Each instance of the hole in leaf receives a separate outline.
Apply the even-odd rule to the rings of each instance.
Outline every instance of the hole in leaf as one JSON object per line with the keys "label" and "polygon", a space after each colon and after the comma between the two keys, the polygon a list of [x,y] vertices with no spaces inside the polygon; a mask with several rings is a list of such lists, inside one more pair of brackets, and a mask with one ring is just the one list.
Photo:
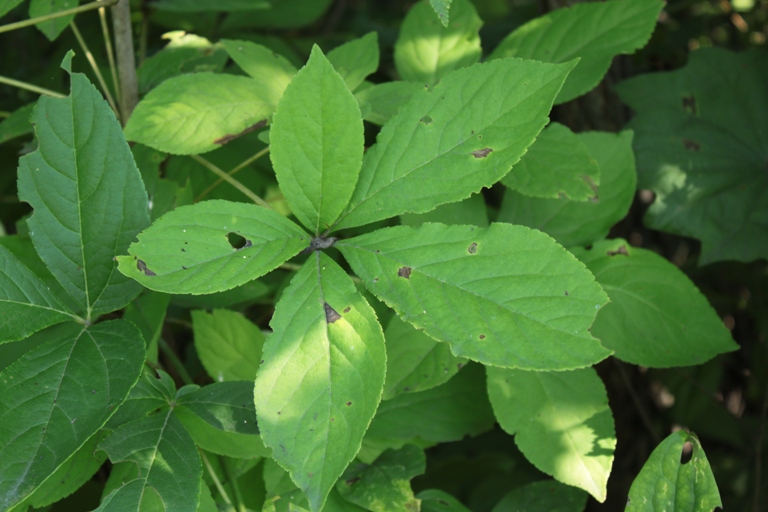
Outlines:
{"label": "hole in leaf", "polygon": [[325,314],[327,323],[331,324],[340,319],[341,317],[337,311],[336,311],[326,302],[324,305]]}
{"label": "hole in leaf", "polygon": [[233,232],[227,234],[228,243],[229,242],[233,249],[238,250],[252,246],[251,241],[246,239],[240,235]]}
{"label": "hole in leaf", "polygon": [[687,464],[691,460],[692,456],[693,446],[690,441],[686,441],[683,446],[681,454],[681,458],[680,460],[681,464]]}
{"label": "hole in leaf", "polygon": [[348,313],[351,309],[351,307],[348,307],[343,310],[344,313]]}
{"label": "hole in leaf", "polygon": [[429,115],[424,115],[420,120],[423,124],[427,125],[431,124],[433,120]]}
{"label": "hole in leaf", "polygon": [[409,279],[412,269],[411,267],[403,266],[405,267],[401,267],[398,271],[398,276],[407,279]]}
{"label": "hole in leaf", "polygon": [[484,158],[488,156],[493,150],[487,147],[482,149],[471,152],[472,155],[476,158]]}
{"label": "hole in leaf", "polygon": [[620,255],[629,256],[629,254],[625,245],[621,245],[616,251],[608,251],[607,254],[609,256],[613,256]]}

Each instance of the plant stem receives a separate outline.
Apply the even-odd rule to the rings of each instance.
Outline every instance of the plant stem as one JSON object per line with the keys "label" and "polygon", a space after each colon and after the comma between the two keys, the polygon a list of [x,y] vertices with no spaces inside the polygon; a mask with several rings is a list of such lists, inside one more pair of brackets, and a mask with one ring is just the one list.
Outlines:
{"label": "plant stem", "polygon": [[256,204],[271,209],[273,208],[269,204],[241,183],[219,168],[209,161],[198,155],[190,155],[192,159],[193,159],[210,170],[224,181],[226,181],[236,188],[250,199]]}
{"label": "plant stem", "polygon": [[199,450],[200,456],[209,474],[221,496],[225,503],[231,506],[233,505],[229,497],[218,478],[209,461],[204,452]]}
{"label": "plant stem", "polygon": [[103,7],[107,7],[115,4],[119,0],[104,0],[94,2],[73,8],[22,21],[0,26],[0,33],[6,32],[48,21],[62,17],[71,15]]}
{"label": "plant stem", "polygon": [[233,491],[235,500],[235,507],[238,512],[245,512],[246,510],[243,502],[242,495],[240,491],[239,486],[236,479],[233,475],[228,463],[227,459],[219,456],[219,460],[222,467],[229,483]]}
{"label": "plant stem", "polygon": [[194,382],[181,361],[164,339],[161,336],[158,340],[159,347],[178,373],[185,385],[193,384]]}
{"label": "plant stem", "polygon": [[115,36],[115,45],[121,94],[120,101],[121,116],[123,123],[127,123],[138,101],[138,86],[135,61],[130,14],[130,0],[119,0],[112,10],[113,25]]}
{"label": "plant stem", "polygon": [[303,266],[298,264],[292,263],[287,263],[287,262],[282,264],[278,267],[284,270],[295,271],[299,271],[302,267]]}
{"label": "plant stem", "polygon": [[6,118],[11,116],[12,112],[4,111],[0,111],[0,118]]}
{"label": "plant stem", "polygon": [[70,26],[78,42],[82,48],[89,63],[93,70],[106,97],[108,102],[119,120],[120,118],[120,112],[106,84],[95,60],[95,59],[87,46],[73,19]]}
{"label": "plant stem", "polygon": [[57,98],[65,98],[66,95],[53,91],[24,82],[19,81],[6,77],[0,76],[0,83],[3,83],[40,94],[49,96]]}
{"label": "plant stem", "polygon": [[114,54],[114,50],[112,44],[107,21],[105,8],[103,7],[98,9],[106,51],[112,77],[115,92],[118,98],[121,96],[119,83],[117,75],[117,71]]}
{"label": "plant stem", "polygon": [[[254,156],[250,157],[234,168],[227,173],[230,177],[249,165],[268,152],[269,152],[269,147],[267,147],[258,152]],[[220,178],[195,198],[194,203],[199,201],[224,181],[224,180]]]}

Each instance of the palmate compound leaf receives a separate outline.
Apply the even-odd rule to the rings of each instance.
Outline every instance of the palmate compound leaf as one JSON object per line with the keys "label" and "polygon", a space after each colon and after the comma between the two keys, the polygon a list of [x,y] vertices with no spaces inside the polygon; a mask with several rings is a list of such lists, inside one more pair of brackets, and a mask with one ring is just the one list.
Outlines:
{"label": "palmate compound leaf", "polygon": [[335,246],[342,252],[353,269],[371,292],[397,311],[402,318],[436,339],[448,342],[454,355],[475,360],[488,365],[535,370],[561,370],[590,366],[611,354],[588,331],[598,311],[607,301],[607,296],[582,264],[545,234],[520,226],[493,224],[487,228],[425,224],[418,228],[404,226],[381,229],[371,233],[337,242]]}
{"label": "palmate compound leaf", "polygon": [[316,44],[306,66],[301,69],[288,87],[279,103],[270,132],[270,154],[280,188],[295,215],[303,225],[318,236],[336,221],[349,202],[355,187],[363,156],[363,123],[357,102],[341,78]]}
{"label": "palmate compound leaf", "polygon": [[382,129],[377,138],[377,143],[365,153],[359,179],[349,205],[333,229],[359,226],[409,212],[422,213],[429,211],[441,204],[461,200],[501,179],[520,158],[547,122],[552,103],[567,75],[577,63],[551,64],[519,59],[500,59],[490,63],[478,64],[449,73],[431,90],[425,89],[414,95]]}
{"label": "palmate compound leaf", "polygon": [[637,158],[639,187],[652,189],[657,197],[645,218],[645,223],[651,228],[700,239],[702,243],[700,265],[723,260],[749,261],[768,258],[768,149],[768,117],[761,113],[768,111],[768,99],[764,93],[768,86],[768,52],[757,48],[739,54],[716,48],[706,48],[691,54],[687,67],[672,72],[647,74],[622,83],[618,88],[621,98],[638,113],[629,125],[635,132],[634,148]]}
{"label": "palmate compound leaf", "polygon": [[120,272],[138,281],[149,289],[169,293],[207,294],[230,289],[264,275],[295,255],[309,244],[309,236],[295,224],[273,210],[254,205],[220,200],[212,200],[178,208],[164,215],[138,236],[138,241],[128,248],[129,255],[117,257]]}
{"label": "palmate compound leaf", "polygon": [[453,0],[450,22],[446,18],[439,21],[435,16],[427,1],[423,0],[412,7],[403,21],[399,37],[395,45],[394,59],[397,70],[401,80],[433,85],[437,83],[450,71],[469,66],[478,62],[482,53],[479,31],[483,23],[470,0]]}
{"label": "palmate compound leaf", "polygon": [[1,245],[0,247],[0,342],[14,341],[26,338],[33,333],[48,326],[74,318],[45,285],[43,281],[23,264],[13,253]]}
{"label": "palmate compound leaf", "polygon": [[360,448],[362,438],[377,408],[383,390],[386,357],[383,334],[373,310],[356,289],[349,276],[329,257],[317,250],[306,262],[283,293],[271,322],[274,332],[264,344],[263,363],[258,372],[254,393],[261,434],[265,444],[273,449],[273,458],[290,472],[292,479],[307,496],[313,512],[321,509],[331,488]]}
{"label": "palmate compound leaf", "polygon": [[557,96],[556,103],[563,103],[586,93],[598,84],[607,71],[615,55],[631,53],[645,45],[650,38],[664,3],[659,0],[612,0],[607,2],[595,2],[579,3],[569,8],[560,8],[544,16],[532,20],[508,35],[490,55],[489,59],[516,57],[551,62],[565,62],[577,58],[581,59]]}
{"label": "palmate compound leaf", "polygon": [[[660,512],[668,510],[685,510],[695,512],[711,512],[722,505],[716,482],[706,456],[696,435],[679,429],[666,438],[653,452],[632,485],[629,494],[626,512]],[[686,441],[692,445],[692,457],[686,464],[680,463]]]}
{"label": "palmate compound leaf", "polygon": [[125,399],[139,377],[144,360],[144,344],[138,329],[121,319],[85,327],[70,322],[57,327],[57,337],[27,353],[0,374],[0,509],[5,510],[29,495],[104,425]]}
{"label": "palmate compound leaf", "polygon": [[83,74],[71,73],[70,64],[73,53],[69,52],[61,65],[71,76],[71,95],[65,98],[40,97],[32,116],[39,145],[38,150],[21,158],[19,162],[18,179],[19,198],[32,206],[34,212],[27,222],[32,240],[40,257],[79,307],[77,313],[89,319],[96,315],[120,309],[132,300],[142,289],[139,285],[116,271],[115,256],[125,251],[138,232],[149,224],[148,201],[141,178],[119,124],[101,95]]}
{"label": "palmate compound leaf", "polygon": [[601,310],[592,328],[592,333],[601,340],[604,346],[615,351],[615,356],[624,361],[648,367],[669,367],[697,365],[705,362],[718,354],[739,349],[730,333],[705,297],[682,271],[664,258],[650,251],[633,247],[622,239],[597,242],[590,250],[574,248],[573,253],[586,265],[609,296],[611,303]]}
{"label": "palmate compound leaf", "polygon": [[559,481],[585,490],[602,503],[606,497],[606,487],[612,464],[616,440],[614,424],[604,385],[592,367],[563,372],[536,372],[488,367],[487,371],[489,396],[497,419],[507,433],[515,435],[515,440],[522,453],[540,470],[553,476]]}

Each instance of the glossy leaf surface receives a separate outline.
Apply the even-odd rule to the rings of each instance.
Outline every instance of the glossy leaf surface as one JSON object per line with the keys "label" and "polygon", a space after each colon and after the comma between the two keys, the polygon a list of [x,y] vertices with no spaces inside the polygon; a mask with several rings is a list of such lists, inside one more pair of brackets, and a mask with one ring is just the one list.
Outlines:
{"label": "glossy leaf surface", "polygon": [[450,343],[453,354],[491,365],[529,369],[567,369],[591,365],[610,354],[588,332],[598,310],[607,302],[607,297],[584,266],[546,235],[520,226],[493,224],[488,228],[424,224],[419,228],[401,227],[387,228],[335,243],[371,292],[396,310],[401,317],[434,338]]}

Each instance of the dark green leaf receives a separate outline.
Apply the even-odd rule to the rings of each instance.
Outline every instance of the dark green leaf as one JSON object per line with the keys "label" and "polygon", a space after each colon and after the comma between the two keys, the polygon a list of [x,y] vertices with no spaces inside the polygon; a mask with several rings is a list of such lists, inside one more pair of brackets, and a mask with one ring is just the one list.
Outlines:
{"label": "dark green leaf", "polygon": [[163,216],[138,236],[138,242],[133,243],[128,250],[130,255],[117,257],[120,272],[135,279],[150,289],[171,293],[205,294],[226,290],[245,283],[263,275],[277,267],[309,244],[309,238],[303,230],[273,210],[253,205],[219,200],[211,200],[179,208]]}
{"label": "dark green leaf", "polygon": [[150,413],[168,409],[170,405],[175,400],[176,390],[173,380],[167,373],[161,370],[157,370],[156,374],[146,369],[136,384],[131,390],[129,396],[123,404],[107,423],[106,429],[113,430],[122,425],[141,417],[146,416]]}
{"label": "dark green leaf", "polygon": [[466,199],[458,202],[444,204],[427,213],[419,214],[408,213],[400,216],[401,224],[409,226],[416,227],[428,222],[440,223],[450,225],[469,225],[481,227],[489,227],[488,210],[482,194],[475,194]]}
{"label": "dark green leaf", "polygon": [[125,399],[139,376],[144,359],[144,343],[135,327],[121,319],[94,325],[86,329],[74,323],[64,324],[58,332],[58,337],[27,353],[0,374],[0,455],[0,509],[5,510],[26,497],[53,473],[93,435],[101,428]]}
{"label": "dark green leaf", "polygon": [[461,502],[451,495],[441,490],[435,489],[431,489],[420,492],[417,496],[421,501],[421,512],[471,512]]}
{"label": "dark green leaf", "polygon": [[24,0],[0,0],[0,16],[3,16],[15,7],[20,4]]}
{"label": "dark green leaf", "polygon": [[579,489],[554,481],[539,481],[521,487],[507,494],[494,508],[492,512],[507,512],[513,510],[517,510],[529,512],[582,512],[586,505],[588,495]]}
{"label": "dark green leaf", "polygon": [[383,229],[335,243],[371,292],[392,307],[406,320],[436,339],[450,343],[453,354],[491,365],[529,369],[569,369],[591,365],[611,354],[590,335],[589,329],[598,311],[609,299],[583,265],[545,234],[519,226],[493,224],[488,228],[425,224],[416,229],[404,226]]}
{"label": "dark green leaf", "polygon": [[147,290],[128,305],[125,310],[123,315],[123,319],[131,322],[139,329],[146,344],[147,356],[147,360],[157,365],[158,349],[158,342],[166,316],[166,312],[170,299],[170,295],[155,292]]}
{"label": "dark green leaf", "polygon": [[280,0],[271,4],[270,9],[251,13],[246,12],[231,14],[222,25],[221,29],[226,30],[236,28],[246,28],[250,30],[257,28],[277,29],[282,28],[296,28],[308,25],[319,19],[331,4],[333,0]]}
{"label": "dark green leaf", "polygon": [[635,130],[634,148],[637,156],[640,187],[652,189],[657,197],[644,219],[651,228],[700,239],[702,244],[700,265],[722,260],[750,261],[768,257],[768,175],[766,167],[768,116],[758,115],[766,106],[764,91],[768,89],[768,51],[756,49],[742,53],[732,53],[717,47],[691,53],[687,67],[673,72],[644,75],[620,84],[619,91],[622,99],[639,114],[628,125]]}
{"label": "dark green leaf", "polygon": [[707,300],[685,274],[667,260],[651,251],[633,247],[621,238],[597,243],[590,250],[574,249],[574,254],[584,262],[607,293],[611,301],[599,314],[592,328],[592,333],[601,340],[604,346],[614,351],[617,358],[643,366],[658,367],[690,366],[703,363],[718,354],[739,349],[715,311]]}
{"label": "dark green leaf", "polygon": [[342,78],[350,91],[354,91],[365,79],[369,75],[375,72],[379,66],[379,57],[378,36],[376,32],[370,32],[364,36],[350,41],[335,48],[328,53],[327,58]]}
{"label": "dark green leaf", "polygon": [[264,10],[270,9],[270,2],[266,0],[157,0],[150,3],[149,7],[162,11],[185,12],[222,12]]}
{"label": "dark green leaf", "polygon": [[[103,98],[83,74],[70,73],[72,93],[66,98],[41,97],[31,116],[40,148],[19,160],[19,198],[34,207],[34,213],[27,221],[31,237],[40,256],[65,289],[77,302],[81,313],[86,319],[122,308],[140,292],[141,286],[116,271],[115,256],[124,252],[139,231],[149,224],[147,195],[119,123]],[[70,72],[71,51],[61,65]]]}
{"label": "dark green leaf", "polygon": [[30,117],[35,104],[28,104],[14,111],[11,115],[0,122],[0,144],[17,137],[28,134],[33,133],[33,128],[30,122]]}
{"label": "dark green leaf", "polygon": [[172,304],[191,309],[202,308],[207,309],[222,308],[226,308],[253,302],[270,292],[270,287],[260,281],[256,280],[238,286],[229,290],[205,295],[175,295],[172,299]]}
{"label": "dark green leaf", "polygon": [[264,337],[260,329],[241,314],[226,310],[214,310],[210,313],[200,310],[191,312],[193,325],[195,347],[201,362],[210,376],[217,381],[254,381],[260,364]]}
{"label": "dark green leaf", "polygon": [[393,81],[373,85],[367,88],[358,90],[355,94],[365,120],[378,125],[383,125],[398,113],[399,109],[409,101],[415,94],[423,89],[425,85],[414,82]]}
{"label": "dark green leaf", "polygon": [[[29,8],[29,14],[30,18],[35,18],[57,13],[75,7],[79,4],[79,0],[31,0]],[[74,14],[50,19],[35,25],[50,41],[55,40],[74,18]]]}

